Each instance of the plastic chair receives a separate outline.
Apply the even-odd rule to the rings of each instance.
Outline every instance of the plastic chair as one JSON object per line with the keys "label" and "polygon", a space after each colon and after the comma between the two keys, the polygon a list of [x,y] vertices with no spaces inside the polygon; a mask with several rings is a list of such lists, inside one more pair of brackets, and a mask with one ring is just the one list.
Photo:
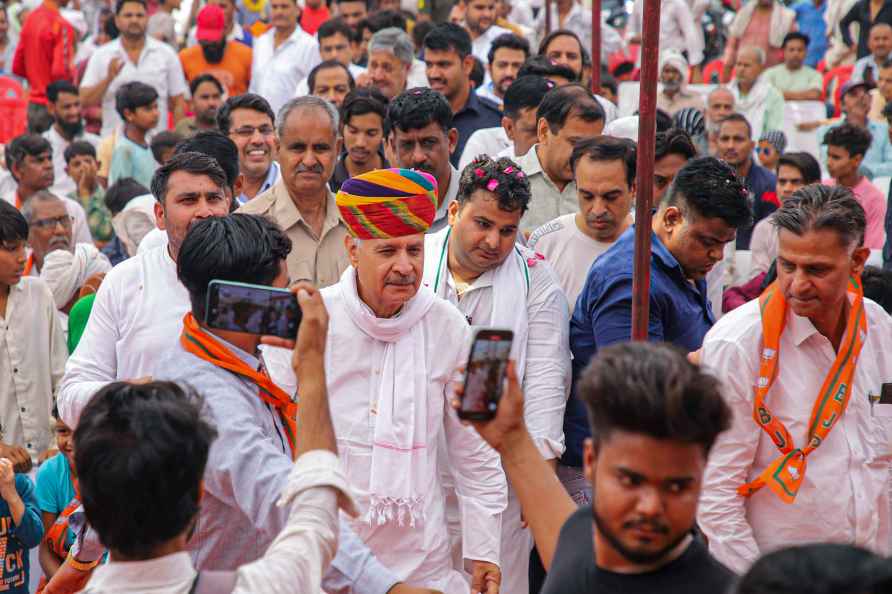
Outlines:
{"label": "plastic chair", "polygon": [[713,75],[716,77],[716,81],[721,82],[722,71],[724,67],[724,62],[720,59],[715,59],[707,64],[704,68],[702,74],[704,83],[711,84]]}
{"label": "plastic chair", "polygon": [[823,79],[822,94],[822,98],[825,102],[829,101],[828,92],[835,80],[835,85],[831,101],[834,107],[834,116],[838,116],[841,112],[841,93],[842,87],[851,77],[853,71],[854,65],[843,65],[835,68],[826,73]]}
{"label": "plastic chair", "polygon": [[0,80],[0,144],[6,144],[15,137],[24,133],[27,127],[27,108],[28,96],[22,84],[13,78],[2,76]]}

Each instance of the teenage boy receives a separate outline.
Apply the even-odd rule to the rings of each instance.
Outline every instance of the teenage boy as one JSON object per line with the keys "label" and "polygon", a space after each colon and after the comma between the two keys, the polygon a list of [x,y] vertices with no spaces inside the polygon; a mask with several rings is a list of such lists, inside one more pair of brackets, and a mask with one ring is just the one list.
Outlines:
{"label": "teenage boy", "polygon": [[172,131],[162,131],[154,136],[150,144],[150,149],[153,157],[158,166],[162,166],[171,159],[174,154],[176,147],[183,139],[181,135]]}
{"label": "teenage boy", "polygon": [[151,185],[151,180],[157,165],[147,141],[147,134],[158,125],[159,118],[158,101],[158,93],[152,86],[135,81],[123,85],[116,93],[116,111],[125,123],[123,132],[118,139],[112,158],[108,182],[110,186],[120,178],[130,177],[147,187]]}
{"label": "teenage boy", "polygon": [[383,152],[383,133],[387,110],[387,99],[376,89],[370,87],[357,89],[348,94],[344,101],[341,111],[342,116],[341,131],[344,149],[336,165],[329,184],[333,192],[337,192],[343,182],[350,178],[372,170],[388,168],[389,164]]}
{"label": "teenage boy", "polygon": [[111,220],[111,214],[105,204],[105,190],[99,182],[97,176],[99,165],[95,148],[90,142],[79,140],[71,143],[64,151],[65,173],[75,182],[76,188],[74,192],[69,193],[67,197],[79,203],[84,208],[90,233],[97,244],[103,245],[112,239],[114,235]]}

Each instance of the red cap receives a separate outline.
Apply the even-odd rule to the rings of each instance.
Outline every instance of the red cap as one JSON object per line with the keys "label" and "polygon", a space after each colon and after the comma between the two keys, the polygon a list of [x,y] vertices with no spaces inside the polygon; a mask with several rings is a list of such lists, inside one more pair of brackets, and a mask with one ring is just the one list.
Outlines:
{"label": "red cap", "polygon": [[224,38],[225,22],[225,17],[223,9],[219,5],[209,4],[201,9],[197,16],[197,26],[196,37],[198,41],[204,41],[217,42]]}

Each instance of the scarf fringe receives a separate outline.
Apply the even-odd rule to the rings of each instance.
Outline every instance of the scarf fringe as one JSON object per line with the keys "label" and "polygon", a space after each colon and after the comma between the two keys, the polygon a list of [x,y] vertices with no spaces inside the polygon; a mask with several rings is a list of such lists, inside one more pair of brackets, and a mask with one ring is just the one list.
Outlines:
{"label": "scarf fringe", "polygon": [[419,523],[423,521],[425,516],[423,506],[424,501],[422,497],[416,496],[409,498],[401,498],[381,497],[372,495],[369,507],[365,520],[372,526],[379,526],[395,522],[397,526],[409,526],[414,528]]}

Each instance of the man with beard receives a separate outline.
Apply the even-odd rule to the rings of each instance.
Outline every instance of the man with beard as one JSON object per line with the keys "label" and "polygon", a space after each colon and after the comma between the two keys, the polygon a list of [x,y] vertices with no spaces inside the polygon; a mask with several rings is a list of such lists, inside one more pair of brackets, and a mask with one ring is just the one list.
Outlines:
{"label": "man with beard", "polygon": [[[226,41],[235,41],[243,44],[252,48],[254,39],[251,32],[248,28],[248,22],[244,27],[236,20],[237,0],[208,0],[208,4],[220,6],[224,10],[225,24],[224,32]],[[198,41],[196,37],[197,30],[197,26],[193,26],[190,30],[187,39],[186,47],[190,47],[196,45]]]}
{"label": "man with beard", "polygon": [[76,140],[86,141],[96,147],[100,140],[98,136],[84,131],[84,123],[82,117],[80,100],[77,87],[67,80],[58,80],[48,85],[46,91],[48,112],[53,118],[53,125],[43,135],[50,143],[54,157],[54,182],[52,190],[55,194],[66,195],[76,190],[76,184],[66,172],[65,162],[62,156],[69,145]]}
{"label": "man with beard", "polygon": [[201,131],[208,130],[217,130],[217,116],[221,106],[224,89],[219,80],[213,74],[201,74],[190,81],[191,107],[195,115],[182,119],[174,131],[183,138],[188,138]]}
{"label": "man with beard", "polygon": [[277,126],[278,142],[278,158],[281,174],[279,181],[268,190],[240,208],[239,212],[264,215],[278,224],[295,246],[286,260],[291,281],[306,280],[321,288],[336,283],[349,264],[343,245],[347,230],[339,216],[334,195],[328,187],[339,153],[341,142],[338,136],[338,113],[332,104],[314,95],[290,100],[283,106]]}
{"label": "man with beard", "polygon": [[166,44],[146,35],[146,0],[117,0],[115,22],[120,34],[118,38],[98,48],[91,57],[80,85],[80,95],[83,108],[101,104],[102,110],[102,130],[100,136],[107,137],[123,122],[115,107],[115,98],[117,90],[126,83],[137,81],[153,87],[158,93],[158,111],[162,115],[151,133],[156,133],[167,128],[167,112],[172,111],[176,124],[185,116],[185,94],[188,89],[177,54]]}
{"label": "man with beard", "polygon": [[462,155],[465,144],[475,130],[499,126],[501,122],[501,114],[496,105],[485,99],[480,99],[471,85],[469,76],[474,63],[474,57],[471,53],[471,39],[466,30],[458,25],[450,23],[437,25],[424,39],[424,55],[427,77],[431,88],[443,94],[449,103],[452,111],[454,127],[458,130],[458,138],[456,146],[450,157],[451,164],[457,165]]}
{"label": "man with beard", "polygon": [[680,52],[675,50],[663,50],[660,56],[660,91],[657,98],[657,106],[669,115],[673,116],[682,109],[692,107],[702,111],[704,106],[701,94],[695,91],[689,91],[687,87],[688,71],[688,62]]}
{"label": "man with beard", "polygon": [[179,55],[185,76],[190,83],[202,75],[211,75],[224,86],[231,97],[246,93],[251,79],[252,49],[243,43],[227,40],[225,34],[225,19],[223,9],[216,5],[208,4],[197,15],[197,45],[182,50]]}
{"label": "man with beard", "polygon": [[217,123],[221,132],[229,137],[237,145],[239,158],[239,173],[244,176],[241,194],[235,198],[240,206],[259,195],[267,191],[279,180],[279,166],[275,159],[279,144],[274,126],[275,117],[269,104],[264,98],[252,93],[228,98],[217,115]]}
{"label": "man with beard", "polygon": [[447,225],[447,210],[450,203],[457,197],[459,185],[459,172],[450,164],[449,155],[454,151],[459,133],[453,126],[450,106],[443,95],[431,89],[415,88],[402,93],[389,104],[387,115],[390,130],[388,141],[397,166],[407,169],[416,169],[433,175],[437,182],[437,210],[429,232],[435,232]]}
{"label": "man with beard", "polygon": [[511,31],[495,24],[496,18],[496,0],[461,0],[464,7],[464,25],[469,34],[472,41],[472,52],[483,64],[487,63],[488,56],[492,42],[499,36],[510,33]]}
{"label": "man with beard", "polygon": [[488,60],[488,71],[490,80],[477,90],[478,96],[491,100],[501,109],[505,94],[510,86],[516,79],[519,71],[530,54],[530,49],[528,41],[510,33],[501,35],[493,41],[487,56]]}

